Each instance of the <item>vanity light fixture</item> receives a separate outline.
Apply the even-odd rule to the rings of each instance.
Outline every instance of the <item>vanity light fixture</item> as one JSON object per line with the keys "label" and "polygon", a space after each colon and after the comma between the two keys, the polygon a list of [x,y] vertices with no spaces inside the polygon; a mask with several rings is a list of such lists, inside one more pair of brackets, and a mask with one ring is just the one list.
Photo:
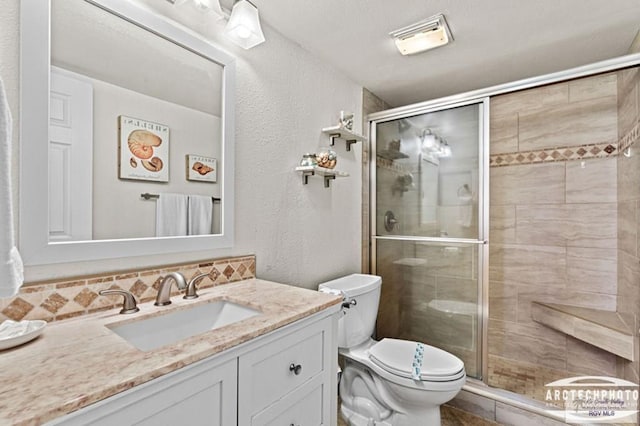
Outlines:
{"label": "vanity light fixture", "polygon": [[[208,12],[213,12],[220,16],[224,16],[224,13],[218,0],[192,0],[196,7],[203,11]],[[167,0],[176,6],[180,6],[186,3],[191,0]]]}
{"label": "vanity light fixture", "polygon": [[190,1],[193,1],[196,7],[205,12],[213,12],[228,21],[223,32],[231,41],[245,49],[249,49],[264,42],[265,38],[262,31],[257,7],[248,0],[237,0],[234,5],[231,11],[222,8],[219,0],[167,0],[176,6],[182,5]]}
{"label": "vanity light fixture", "polygon": [[451,157],[452,153],[451,147],[450,147],[445,139],[441,139],[440,151],[439,156],[442,158],[446,158]]}
{"label": "vanity light fixture", "polygon": [[424,129],[420,137],[421,141],[422,149],[424,150],[433,151],[439,144],[438,138],[431,130],[427,128],[428,129]]}
{"label": "vanity light fixture", "polygon": [[249,49],[264,42],[265,38],[262,31],[257,7],[247,0],[238,0],[234,5],[230,16],[224,31],[225,35],[236,44],[245,49]]}
{"label": "vanity light fixture", "polygon": [[444,158],[451,157],[452,151],[446,140],[436,134],[429,128],[425,128],[421,133],[419,137],[421,142],[421,149],[424,156],[432,158],[435,157]]}
{"label": "vanity light fixture", "polygon": [[196,6],[203,10],[213,12],[223,17],[223,13],[219,0],[194,0]]}
{"label": "vanity light fixture", "polygon": [[389,35],[394,38],[396,46],[402,55],[410,55],[445,45],[454,40],[443,14],[439,14],[427,19],[391,32]]}

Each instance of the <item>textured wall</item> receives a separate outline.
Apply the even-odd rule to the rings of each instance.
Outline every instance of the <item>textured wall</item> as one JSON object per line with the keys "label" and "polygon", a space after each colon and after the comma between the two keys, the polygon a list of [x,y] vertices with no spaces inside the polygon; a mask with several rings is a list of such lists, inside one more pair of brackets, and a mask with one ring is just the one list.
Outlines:
{"label": "textured wall", "polygon": [[[257,276],[311,288],[320,281],[360,270],[361,218],[361,147],[357,143],[351,152],[346,152],[344,144],[338,144],[339,168],[349,173],[351,177],[334,181],[331,189],[324,189],[321,179],[311,179],[309,185],[303,186],[300,177],[293,170],[304,152],[314,152],[318,146],[328,142],[319,129],[336,124],[340,109],[357,112],[356,125],[360,131],[360,113],[362,104],[362,88],[337,71],[263,23],[267,42],[247,52],[230,44],[221,34],[222,27],[211,23],[207,17],[185,8],[176,18],[187,22],[237,58],[236,153],[235,247],[231,249],[78,263],[27,268],[26,279],[32,281],[65,276],[189,261],[235,254],[253,253],[257,255]],[[9,0],[3,3],[3,11],[0,17],[0,72],[8,87],[12,112],[16,116],[19,109],[19,33],[18,18],[19,0]],[[149,5],[168,15],[176,15],[168,2],[146,1]],[[16,147],[14,157],[17,172],[18,152]],[[17,191],[17,173],[14,182]]]}
{"label": "textured wall", "polygon": [[[618,294],[617,304],[620,312],[635,314],[636,318],[640,317],[640,163],[640,153],[638,149],[638,139],[640,135],[640,72],[638,67],[618,72],[618,129],[621,139],[625,141],[620,150],[624,153],[628,146],[627,155],[619,155],[617,160],[618,174]],[[632,380],[637,383],[639,379],[638,361],[623,363],[626,380]],[[638,351],[636,344],[636,356],[640,358]],[[638,329],[637,324],[634,329]]]}
{"label": "textured wall", "polygon": [[581,374],[618,375],[616,356],[531,321],[531,301],[558,303],[615,311],[617,294],[617,174],[616,145],[618,141],[617,110],[617,77],[615,72],[499,96],[491,99],[490,251],[489,350],[489,384],[538,397],[547,381]]}

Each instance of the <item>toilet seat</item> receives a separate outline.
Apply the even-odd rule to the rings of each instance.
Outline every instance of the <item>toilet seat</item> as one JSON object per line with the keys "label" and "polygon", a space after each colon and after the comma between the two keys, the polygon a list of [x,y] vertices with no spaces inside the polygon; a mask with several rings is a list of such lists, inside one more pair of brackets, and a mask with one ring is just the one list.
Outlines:
{"label": "toilet seat", "polygon": [[[376,366],[393,375],[408,379],[413,379],[412,368],[418,342],[396,339],[384,338],[369,349],[369,358]],[[422,349],[422,364],[420,370],[420,381],[437,382],[445,382],[459,379],[464,374],[464,363],[457,357],[443,350],[421,343]]]}

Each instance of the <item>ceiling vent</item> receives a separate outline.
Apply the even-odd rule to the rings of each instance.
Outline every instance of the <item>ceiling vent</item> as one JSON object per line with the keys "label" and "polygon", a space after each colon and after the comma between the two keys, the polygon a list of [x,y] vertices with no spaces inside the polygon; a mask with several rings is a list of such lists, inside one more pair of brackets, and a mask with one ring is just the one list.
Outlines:
{"label": "ceiling vent", "polygon": [[418,53],[445,45],[454,40],[443,14],[439,14],[430,18],[392,32],[388,34],[394,38],[396,46],[402,55],[409,55]]}

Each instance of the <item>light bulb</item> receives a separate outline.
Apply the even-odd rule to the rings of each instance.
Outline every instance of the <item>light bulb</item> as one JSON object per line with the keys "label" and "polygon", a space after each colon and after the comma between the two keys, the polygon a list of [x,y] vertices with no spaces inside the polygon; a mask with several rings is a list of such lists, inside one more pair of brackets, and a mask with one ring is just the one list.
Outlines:
{"label": "light bulb", "polygon": [[260,24],[257,8],[247,0],[239,0],[234,5],[230,16],[224,31],[226,36],[230,38],[232,41],[245,49],[249,49],[265,41],[265,39]]}
{"label": "light bulb", "polygon": [[444,143],[441,147],[441,154],[439,154],[443,157],[449,157],[452,155],[452,151],[450,147],[446,141],[444,141]]}
{"label": "light bulb", "polygon": [[200,9],[206,12],[213,12],[219,16],[223,16],[223,12],[220,5],[219,0],[194,0],[195,5]]}
{"label": "light bulb", "polygon": [[247,27],[243,26],[238,26],[234,31],[239,38],[246,39],[250,37],[251,36],[251,32]]}
{"label": "light bulb", "polygon": [[436,137],[433,135],[426,135],[423,141],[423,146],[426,148],[431,149],[435,147],[436,143]]}

